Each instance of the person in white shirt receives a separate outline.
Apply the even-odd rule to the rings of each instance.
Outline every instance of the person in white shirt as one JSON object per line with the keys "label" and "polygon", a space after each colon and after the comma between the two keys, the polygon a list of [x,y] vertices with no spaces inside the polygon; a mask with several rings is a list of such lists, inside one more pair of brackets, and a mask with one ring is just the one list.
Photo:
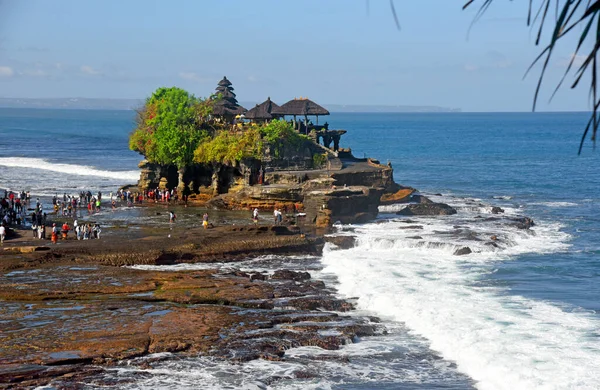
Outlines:
{"label": "person in white shirt", "polygon": [[5,239],[6,231],[6,227],[5,229],[4,225],[0,225],[0,246],[3,245],[4,239]]}

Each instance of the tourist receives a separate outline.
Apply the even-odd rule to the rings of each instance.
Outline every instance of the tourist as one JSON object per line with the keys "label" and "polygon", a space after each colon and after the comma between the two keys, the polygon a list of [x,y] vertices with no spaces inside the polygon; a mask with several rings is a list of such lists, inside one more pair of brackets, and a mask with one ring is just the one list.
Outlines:
{"label": "tourist", "polygon": [[258,224],[259,213],[258,208],[255,208],[252,214],[252,219],[255,225]]}
{"label": "tourist", "polygon": [[6,234],[6,229],[4,225],[2,224],[0,224],[0,246],[3,246],[4,241]]}
{"label": "tourist", "polygon": [[94,236],[96,239],[100,239],[100,235],[101,231],[100,225],[97,223],[96,223],[93,229],[93,232]]}
{"label": "tourist", "polygon": [[70,229],[70,228],[67,222],[65,222],[62,226],[62,239],[65,240],[68,238],[68,233]]}
{"label": "tourist", "polygon": [[170,223],[174,223],[176,219],[176,216],[174,212],[173,211],[169,211],[169,221]]}
{"label": "tourist", "polygon": [[203,216],[203,225],[204,229],[207,229],[208,227],[208,213],[205,212]]}
{"label": "tourist", "polygon": [[53,223],[52,233],[51,236],[51,240],[53,244],[56,244],[57,242],[58,235],[59,229],[56,225],[56,223]]}
{"label": "tourist", "polygon": [[32,218],[32,226],[33,238],[36,238],[38,233],[38,230],[37,225],[35,221],[35,218]]}

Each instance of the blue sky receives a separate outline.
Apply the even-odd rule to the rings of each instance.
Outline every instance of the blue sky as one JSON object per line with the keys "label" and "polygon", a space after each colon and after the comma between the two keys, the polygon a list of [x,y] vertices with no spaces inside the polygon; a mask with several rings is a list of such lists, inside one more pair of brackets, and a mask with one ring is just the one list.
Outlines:
{"label": "blue sky", "polygon": [[[138,1],[94,0],[12,1],[0,0],[0,97],[35,97],[144,98],[160,86],[180,86],[199,96],[208,96],[225,74],[231,80],[240,101],[263,101],[268,96],[278,103],[294,97],[307,96],[322,104],[433,105],[461,108],[465,111],[530,111],[538,71],[523,80],[525,71],[540,49],[534,46],[534,33],[526,25],[527,1],[497,0],[484,17],[469,30],[476,8],[462,12],[463,0],[395,0],[401,30],[396,30],[388,0],[301,0]],[[588,90],[563,88],[549,105],[548,99],[574,49],[574,38],[559,48],[549,68],[549,76],[541,96],[539,110],[588,110]]]}

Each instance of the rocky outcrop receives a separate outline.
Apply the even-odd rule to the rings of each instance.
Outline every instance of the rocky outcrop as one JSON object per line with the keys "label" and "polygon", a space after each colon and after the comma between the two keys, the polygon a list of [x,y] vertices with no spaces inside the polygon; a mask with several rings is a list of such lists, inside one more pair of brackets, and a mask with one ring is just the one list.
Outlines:
{"label": "rocky outcrop", "polygon": [[421,204],[410,204],[403,209],[397,212],[396,215],[411,216],[432,216],[449,215],[457,214],[457,210],[446,204],[440,203],[423,203]]}
{"label": "rocky outcrop", "polygon": [[513,218],[511,219],[512,223],[512,225],[517,227],[519,229],[528,229],[536,224],[534,222],[531,218],[527,217],[520,217],[518,218]]}
{"label": "rocky outcrop", "polygon": [[164,169],[161,165],[151,163],[146,160],[142,160],[138,165],[140,169],[140,178],[138,182],[138,187],[141,189],[156,188],[159,184],[162,177],[164,177]]}
{"label": "rocky outcrop", "polygon": [[396,203],[405,203],[409,201],[410,197],[416,190],[412,188],[403,188],[393,193],[384,193],[381,198],[381,205],[388,205]]}
{"label": "rocky outcrop", "polygon": [[500,208],[501,207],[494,206],[493,208],[492,206],[491,213],[494,214],[504,213],[504,209]]}
{"label": "rocky outcrop", "polygon": [[328,242],[333,244],[339,249],[349,249],[353,248],[356,244],[356,237],[352,236],[326,236],[325,238],[325,242]]}
{"label": "rocky outcrop", "polygon": [[472,253],[472,250],[468,247],[463,247],[454,251],[453,255],[458,256],[467,255]]}
{"label": "rocky outcrop", "polygon": [[363,223],[373,219],[377,216],[378,211],[379,200],[385,188],[371,188],[360,186],[337,188],[326,190],[319,190],[311,191],[305,194],[303,202],[307,217],[308,222],[316,224],[317,227],[326,227],[338,222],[346,224],[351,223]]}

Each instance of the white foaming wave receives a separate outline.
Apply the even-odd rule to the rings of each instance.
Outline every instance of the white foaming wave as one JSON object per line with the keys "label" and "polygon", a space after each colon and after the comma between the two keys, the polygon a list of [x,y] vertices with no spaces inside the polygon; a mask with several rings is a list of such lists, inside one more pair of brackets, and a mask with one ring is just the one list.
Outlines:
{"label": "white foaming wave", "polygon": [[573,207],[578,206],[578,204],[573,202],[561,201],[557,201],[555,202],[542,202],[530,203],[530,205],[538,205],[545,206],[553,208],[568,207]]}
{"label": "white foaming wave", "polygon": [[500,251],[472,242],[467,243],[476,250],[468,256],[453,256],[448,247],[428,248],[418,247],[406,236],[417,234],[432,242],[444,242],[443,232],[452,230],[439,219],[436,225],[425,225],[417,233],[399,229],[402,223],[370,224],[355,228],[358,235],[358,247],[345,251],[325,249],[323,274],[335,274],[339,283],[338,291],[346,297],[358,297],[357,304],[360,309],[368,310],[381,317],[405,323],[413,332],[429,340],[432,349],[440,352],[445,358],[456,362],[459,369],[477,381],[477,388],[486,389],[595,389],[600,379],[600,345],[594,335],[600,325],[598,319],[587,313],[567,312],[553,304],[508,294],[505,287],[481,285],[480,280],[495,270],[494,263],[524,253],[556,252],[568,248],[569,235],[560,231],[561,224],[538,223],[533,230],[534,234],[521,230],[500,232],[512,245]]}
{"label": "white foaming wave", "polygon": [[[129,365],[106,369],[109,373],[118,377],[134,375],[140,373],[146,374],[130,386],[139,389],[198,389],[198,383],[202,383],[202,389],[238,388],[243,389],[330,389],[353,383],[359,384],[358,388],[372,388],[381,383],[413,384],[436,383],[444,378],[457,378],[456,371],[451,367],[438,364],[421,341],[417,341],[403,332],[398,332],[390,327],[390,333],[382,336],[365,338],[360,343],[346,344],[338,350],[329,350],[308,346],[290,349],[285,352],[286,361],[253,360],[242,364],[235,364],[206,357],[166,360],[149,369]],[[317,376],[307,380],[297,379],[297,372],[309,373]],[[152,359],[156,354],[138,360]],[[431,361],[424,364],[421,360],[427,358]],[[411,354],[421,356],[416,359]],[[122,388],[130,388],[125,383]],[[271,378],[280,378],[274,382]]]}
{"label": "white foaming wave", "polygon": [[237,270],[244,272],[258,272],[267,274],[271,274],[276,270],[283,268],[291,270],[308,270],[306,264],[302,261],[310,261],[319,262],[316,257],[309,255],[300,255],[282,256],[269,255],[265,256],[260,256],[239,261],[225,262],[195,263],[184,263],[169,265],[139,265],[127,266],[126,268],[141,270],[162,271],[168,272],[181,271],[218,270],[223,272]]}
{"label": "white foaming wave", "polygon": [[16,168],[23,168],[50,171],[79,176],[94,176],[122,180],[132,182],[136,182],[139,178],[139,171],[110,171],[97,169],[93,167],[83,165],[52,163],[42,159],[38,158],[12,157],[0,157],[0,166]]}

